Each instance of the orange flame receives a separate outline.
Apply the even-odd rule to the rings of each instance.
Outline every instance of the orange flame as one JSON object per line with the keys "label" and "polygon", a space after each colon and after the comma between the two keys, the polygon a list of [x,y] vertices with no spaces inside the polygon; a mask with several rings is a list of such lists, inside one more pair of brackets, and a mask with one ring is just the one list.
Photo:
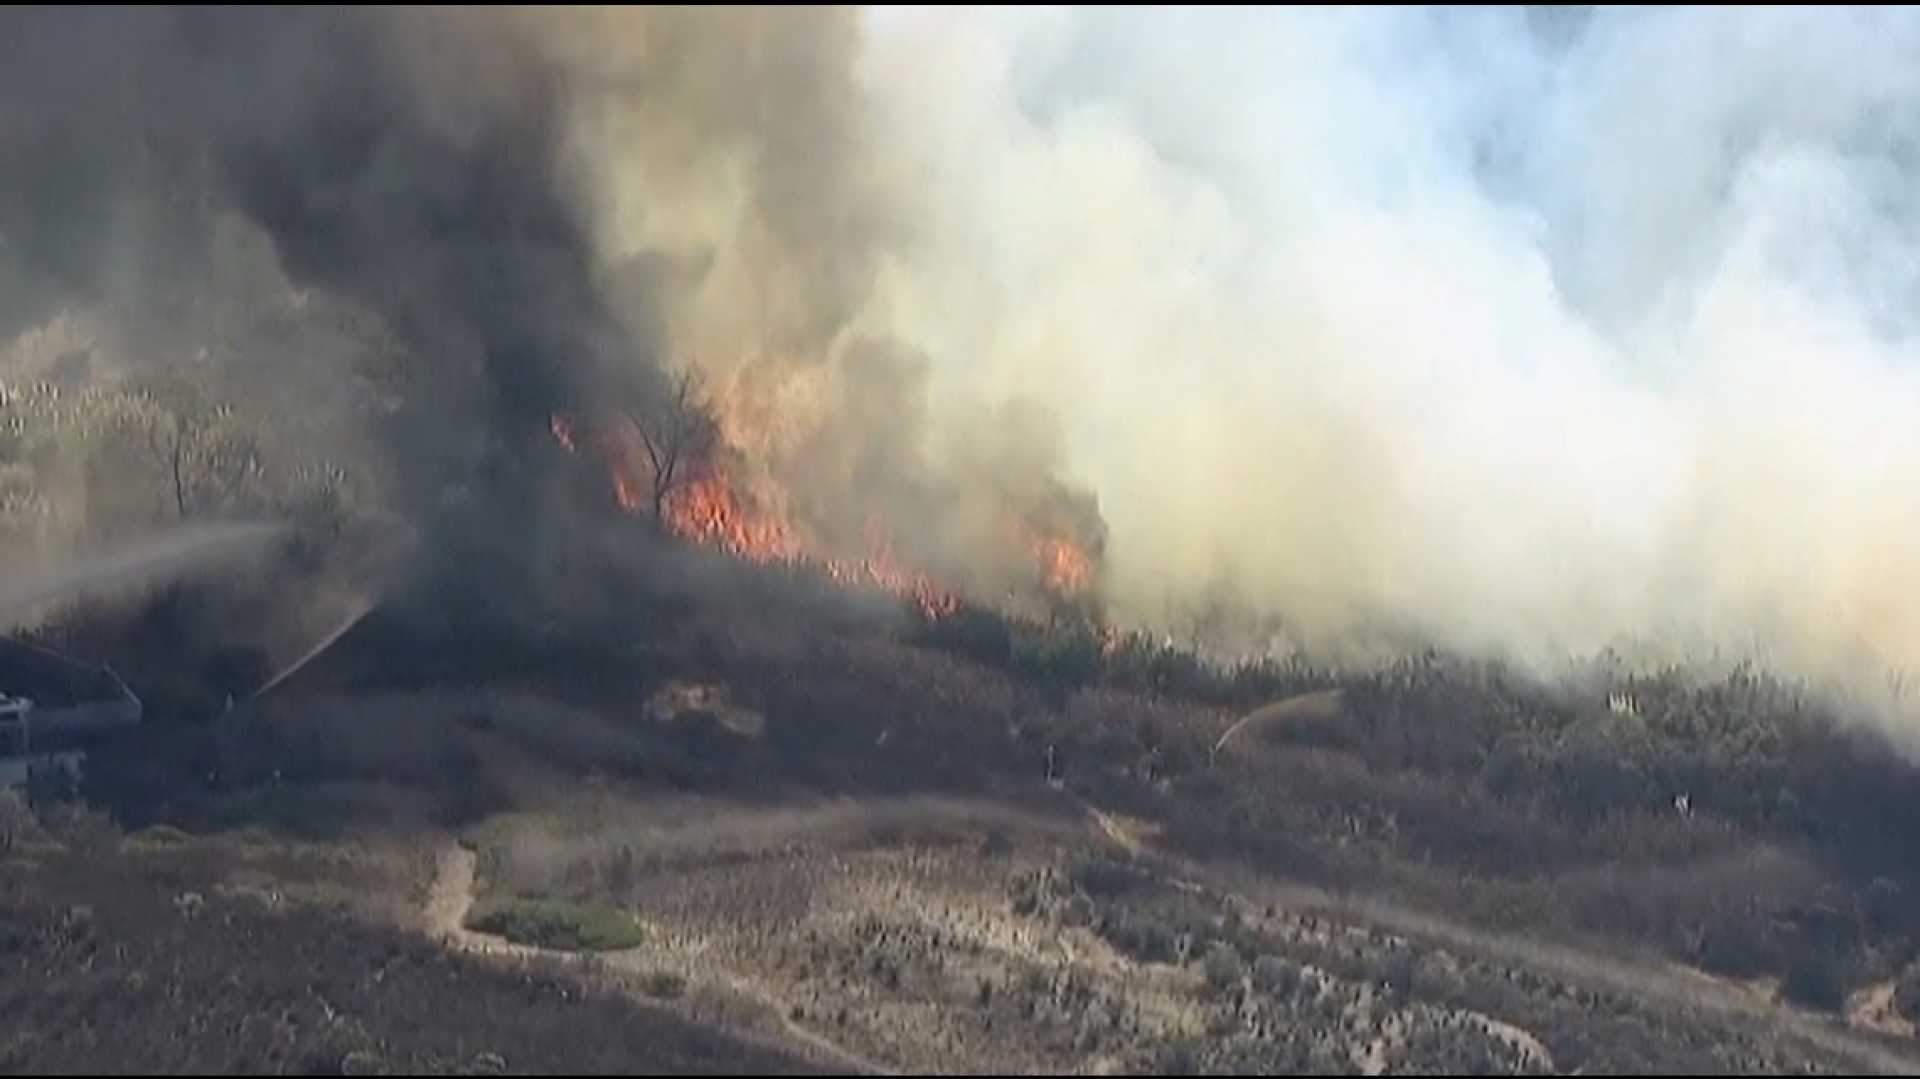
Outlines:
{"label": "orange flame", "polygon": [[864,529],[871,554],[861,560],[829,559],[824,563],[827,573],[837,581],[849,584],[866,584],[913,600],[923,615],[934,621],[957,613],[963,604],[960,598],[924,574],[906,569],[894,558],[891,537],[882,520],[876,516],[870,516]]}
{"label": "orange flame", "polygon": [[794,532],[777,518],[748,509],[720,471],[704,467],[695,478],[670,492],[662,505],[667,528],[675,535],[688,541],[709,545],[746,560],[761,563],[785,562],[803,559],[803,548]]}
{"label": "orange flame", "polygon": [[[820,556],[798,529],[777,515],[761,509],[737,490],[724,467],[711,460],[694,463],[688,478],[674,485],[661,500],[661,524],[671,535],[759,564],[811,565],[841,584],[872,587],[911,600],[926,618],[937,620],[960,612],[963,600],[924,573],[906,568],[896,557],[889,530],[878,516],[870,517],[865,530],[867,557],[855,559]],[[630,431],[618,424],[596,442],[606,464],[615,500],[625,512],[637,514],[651,511],[651,461]],[[1043,587],[1058,598],[1073,599],[1091,591],[1096,574],[1094,558],[1072,539],[1020,530],[1038,565]],[[577,452],[578,434],[572,418],[557,413],[550,419],[553,438],[569,452]]]}
{"label": "orange flame", "polygon": [[1094,577],[1094,567],[1092,559],[1082,547],[1068,539],[1057,537],[1036,539],[1032,545],[1041,570],[1043,582],[1048,591],[1063,597],[1076,597],[1091,589]]}

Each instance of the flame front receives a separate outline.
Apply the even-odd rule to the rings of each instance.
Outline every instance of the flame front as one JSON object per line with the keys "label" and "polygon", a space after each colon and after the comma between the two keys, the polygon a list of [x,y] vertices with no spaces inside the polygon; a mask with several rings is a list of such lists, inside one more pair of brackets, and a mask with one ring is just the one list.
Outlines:
{"label": "flame front", "polygon": [[962,605],[960,598],[925,575],[904,568],[895,558],[890,534],[879,517],[870,515],[865,530],[870,555],[858,561],[828,559],[825,564],[828,574],[842,583],[869,585],[894,594],[911,598],[927,618],[938,619],[957,613]]}
{"label": "flame front", "polygon": [[778,518],[748,510],[720,470],[703,466],[693,479],[669,492],[663,503],[664,524],[671,533],[686,540],[718,548],[736,557],[759,563],[803,561],[806,554],[795,532]]}
{"label": "flame front", "polygon": [[1076,598],[1088,592],[1094,581],[1094,567],[1092,559],[1082,547],[1068,539],[1060,537],[1043,537],[1034,541],[1032,547],[1040,568],[1043,584],[1047,591],[1061,598]]}
{"label": "flame front", "polygon": [[[684,471],[657,496],[661,526],[671,535],[756,564],[810,565],[841,584],[876,588],[911,600],[928,619],[946,618],[962,610],[962,598],[924,573],[907,568],[896,555],[890,530],[878,515],[869,516],[864,533],[866,556],[858,558],[826,556],[794,523],[764,509],[737,486],[719,459],[683,463]],[[1017,536],[1034,559],[1041,588],[1057,600],[1078,601],[1093,593],[1096,563],[1085,547],[1070,538],[1021,527]],[[655,510],[655,469],[640,440],[626,426],[617,424],[593,441],[605,461],[614,499],[623,511],[636,515]],[[555,414],[550,421],[553,438],[569,452],[579,452],[580,434],[571,416]]]}

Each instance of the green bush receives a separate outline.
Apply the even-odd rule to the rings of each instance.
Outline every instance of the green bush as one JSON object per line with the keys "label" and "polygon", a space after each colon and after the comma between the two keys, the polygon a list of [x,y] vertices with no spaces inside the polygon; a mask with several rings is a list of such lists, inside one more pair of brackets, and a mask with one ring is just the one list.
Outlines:
{"label": "green bush", "polygon": [[1237,950],[1223,942],[1215,942],[1208,950],[1202,962],[1202,968],[1209,988],[1216,993],[1226,993],[1239,985],[1246,974],[1246,967]]}
{"label": "green bush", "polygon": [[613,951],[634,948],[644,943],[645,933],[628,916],[610,908],[546,899],[521,899],[477,909],[467,918],[466,927],[473,931],[499,936],[515,944],[564,951]]}

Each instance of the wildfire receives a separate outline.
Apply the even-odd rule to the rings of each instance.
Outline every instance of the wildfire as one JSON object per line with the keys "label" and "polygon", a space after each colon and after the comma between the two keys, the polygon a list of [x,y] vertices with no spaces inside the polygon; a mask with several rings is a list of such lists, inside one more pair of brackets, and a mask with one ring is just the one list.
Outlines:
{"label": "wildfire", "polygon": [[[825,556],[790,522],[763,509],[738,489],[720,462],[705,460],[685,464],[686,473],[659,498],[660,521],[669,534],[756,564],[810,565],[843,585],[872,587],[911,600],[925,617],[938,620],[960,612],[963,599],[923,573],[907,568],[896,556],[890,532],[879,516],[869,517],[864,535],[867,554],[859,558]],[[653,511],[652,467],[643,447],[619,424],[595,441],[605,461],[614,499],[625,512],[637,514]],[[1075,599],[1093,588],[1096,567],[1087,550],[1069,538],[1027,532],[1023,536],[1035,559],[1043,588],[1059,599]],[[567,452],[578,452],[579,434],[571,417],[555,413],[550,424],[553,437]]]}
{"label": "wildfire", "polygon": [[1078,596],[1088,591],[1093,584],[1094,568],[1092,560],[1085,550],[1070,540],[1058,537],[1043,537],[1034,541],[1032,547],[1040,567],[1045,588],[1055,595],[1069,598]]}
{"label": "wildfire", "polygon": [[894,594],[911,598],[927,618],[936,620],[957,613],[962,605],[960,598],[925,575],[906,569],[894,557],[890,535],[881,519],[874,515],[866,522],[865,535],[871,554],[861,560],[828,559],[825,564],[826,572],[836,580],[848,584],[866,584]]}
{"label": "wildfire", "polygon": [[956,613],[960,606],[959,598],[923,575],[905,569],[893,558],[890,542],[876,520],[869,523],[870,556],[860,559],[814,558],[796,530],[775,516],[749,509],[720,470],[706,467],[697,478],[672,492],[663,504],[667,529],[680,538],[714,547],[741,559],[762,564],[813,564],[841,584],[870,586],[914,601],[924,615],[935,620]]}
{"label": "wildfire", "polygon": [[804,551],[794,531],[777,518],[748,510],[720,471],[705,467],[694,479],[668,493],[662,510],[668,530],[680,538],[718,548],[736,557],[759,563],[804,561]]}

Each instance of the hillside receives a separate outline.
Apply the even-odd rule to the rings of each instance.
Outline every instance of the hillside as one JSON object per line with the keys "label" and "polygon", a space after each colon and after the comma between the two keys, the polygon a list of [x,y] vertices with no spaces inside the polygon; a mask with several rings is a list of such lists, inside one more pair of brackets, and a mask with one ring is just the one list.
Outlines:
{"label": "hillside", "polygon": [[[1177,653],[1080,648],[1071,627],[1006,624],[1008,650],[983,656],[947,624],[829,617],[807,603],[635,608],[511,642],[443,648],[377,613],[274,694],[223,714],[160,710],[140,736],[95,750],[81,804],[43,794],[37,825],[23,819],[4,873],[14,925],[10,993],[29,1001],[10,1057],[24,1069],[104,1067],[505,1071],[771,1069],[1021,1072],[1901,1072],[1920,1065],[1901,984],[1914,958],[1901,835],[1886,826],[1904,771],[1762,679],[1636,685],[1635,715],[1534,690],[1492,668],[1431,659],[1367,674],[1271,668],[1217,671]],[[102,1039],[88,1001],[118,983],[149,987],[135,1034]],[[576,1035],[619,1014],[623,1040]],[[1675,781],[1692,793],[1689,815],[1663,795]]]}

